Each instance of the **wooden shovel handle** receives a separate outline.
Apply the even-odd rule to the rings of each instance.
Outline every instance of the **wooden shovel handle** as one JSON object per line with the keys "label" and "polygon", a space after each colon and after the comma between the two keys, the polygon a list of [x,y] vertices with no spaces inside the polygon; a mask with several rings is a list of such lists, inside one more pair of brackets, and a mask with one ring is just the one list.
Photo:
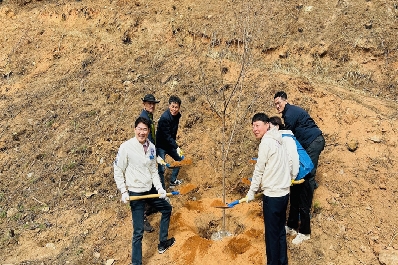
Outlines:
{"label": "wooden shovel handle", "polygon": [[[129,199],[131,201],[144,199],[153,198],[159,198],[160,194],[147,194],[149,195],[134,196],[130,196]],[[169,193],[166,193],[166,196],[178,195],[180,193],[178,192],[173,192]]]}

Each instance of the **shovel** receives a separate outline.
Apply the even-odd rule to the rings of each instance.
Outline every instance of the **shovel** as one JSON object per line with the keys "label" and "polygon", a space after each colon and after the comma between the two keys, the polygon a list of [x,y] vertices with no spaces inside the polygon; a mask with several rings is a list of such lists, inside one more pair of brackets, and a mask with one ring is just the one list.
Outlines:
{"label": "shovel", "polygon": [[[185,194],[195,189],[196,187],[196,186],[192,184],[188,184],[183,187],[181,187],[181,192],[177,191],[169,192],[171,193],[166,193],[166,196],[181,195]],[[131,201],[145,199],[155,198],[159,198],[160,194],[148,194],[146,195],[134,196],[130,196],[129,199]]]}
{"label": "shovel", "polygon": [[[149,195],[134,196],[130,196],[129,199],[131,201],[144,199],[155,198],[159,198],[160,194],[147,194]],[[174,191],[170,193],[166,193],[166,196],[178,195],[181,194],[177,191]]]}
{"label": "shovel", "polygon": [[[247,198],[246,197],[239,200],[236,200],[224,206],[214,206],[217,208],[232,208],[236,205],[247,201]],[[262,196],[263,194],[261,193],[257,193],[259,194],[255,194],[255,198],[258,198]]]}
{"label": "shovel", "polygon": [[[293,180],[291,181],[291,185],[293,185],[302,184],[305,180],[303,179],[299,179],[301,180]],[[241,179],[242,183],[249,185],[251,184],[251,178],[243,178]]]}
{"label": "shovel", "polygon": [[169,168],[179,167],[184,166],[191,165],[192,163],[192,159],[190,158],[186,158],[186,156],[183,160],[179,161],[173,161],[169,166]]}

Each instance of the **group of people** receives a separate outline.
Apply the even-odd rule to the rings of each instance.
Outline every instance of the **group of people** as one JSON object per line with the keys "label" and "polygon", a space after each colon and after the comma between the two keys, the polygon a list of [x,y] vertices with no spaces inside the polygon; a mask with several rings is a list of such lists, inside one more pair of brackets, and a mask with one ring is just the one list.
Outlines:
{"label": "group of people", "polygon": [[[170,156],[176,161],[180,161],[183,159],[182,152],[176,141],[177,132],[181,115],[180,113],[181,99],[176,96],[169,97],[169,107],[161,116],[157,123],[156,131],[153,115],[156,105],[159,101],[151,94],[147,94],[142,98],[143,104],[143,110],[139,116],[135,121],[134,128],[135,136],[121,144],[114,162],[114,177],[117,187],[121,193],[121,201],[125,203],[129,202],[132,214],[133,229],[132,248],[132,265],[142,265],[142,240],[144,231],[151,232],[154,230],[146,217],[152,213],[157,212],[161,213],[159,236],[158,252],[162,254],[176,242],[174,237],[168,238],[168,232],[172,207],[167,196],[164,176],[166,163],[164,161],[166,154]],[[179,167],[174,167],[170,179],[170,186],[180,185],[183,182],[177,178],[179,171]],[[150,199],[129,200],[131,196],[144,196],[151,194],[158,194],[158,198]]]}
{"label": "group of people", "polygon": [[[277,116],[269,118],[265,113],[256,113],[252,119],[252,130],[256,139],[261,140],[258,150],[258,156],[252,178],[252,182],[246,197],[248,202],[253,201],[255,197],[255,193],[261,188],[263,195],[263,212],[264,218],[267,265],[288,265],[286,234],[296,237],[292,240],[292,244],[299,244],[306,240],[310,239],[311,230],[310,223],[310,213],[314,191],[317,186],[315,178],[319,157],[325,145],[325,140],[321,131],[315,122],[305,110],[297,106],[288,103],[287,94],[283,91],[279,91],[274,96],[274,102],[276,109],[282,116],[284,122]],[[282,137],[282,134],[294,135],[311,159],[314,166],[311,172],[306,175],[302,184],[290,185],[296,177],[299,170],[299,161],[296,144],[291,137]],[[289,215],[286,221],[286,213],[290,196],[290,204]]]}
{"label": "group of people", "polygon": [[[282,119],[276,116],[270,118],[264,113],[256,113],[252,118],[252,130],[256,139],[261,140],[258,150],[258,155],[249,190],[246,197],[247,202],[253,201],[257,190],[262,189],[263,210],[265,230],[267,265],[288,265],[286,234],[295,236],[292,244],[299,244],[304,241],[310,239],[311,230],[310,225],[310,212],[314,190],[317,186],[315,179],[316,171],[320,154],[324,148],[325,142],[322,132],[311,117],[304,109],[288,103],[286,92],[281,91],[274,94],[274,103],[277,111],[282,115]],[[152,233],[153,229],[146,217],[153,212],[161,212],[158,252],[163,253],[175,243],[175,237],[167,238],[172,207],[166,193],[165,178],[165,158],[166,154],[178,162],[183,159],[181,150],[176,142],[176,138],[180,117],[181,100],[176,96],[170,96],[169,101],[169,108],[163,113],[158,121],[156,131],[153,115],[157,103],[159,103],[151,93],[142,98],[144,108],[134,124],[135,137],[128,140],[121,145],[114,163],[114,177],[117,187],[121,193],[121,201],[125,203],[130,202],[133,224],[132,253],[132,265],[142,265],[142,239],[145,230]],[[311,159],[314,166],[311,172],[306,175],[302,184],[290,185],[299,172],[299,159],[296,144],[292,137],[282,137],[282,134],[296,137]],[[182,184],[181,180],[177,179],[179,168],[175,167],[172,172],[170,179],[170,186]],[[135,200],[130,200],[130,196],[141,196],[150,194],[158,194],[158,198]],[[290,196],[289,217],[285,217]]]}

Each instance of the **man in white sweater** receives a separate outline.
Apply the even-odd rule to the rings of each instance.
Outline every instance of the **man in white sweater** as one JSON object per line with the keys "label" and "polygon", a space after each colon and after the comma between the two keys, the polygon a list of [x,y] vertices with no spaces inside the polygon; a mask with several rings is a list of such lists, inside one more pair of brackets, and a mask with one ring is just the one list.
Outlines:
{"label": "man in white sweater", "polygon": [[270,129],[269,117],[263,113],[256,113],[252,119],[252,130],[256,139],[262,140],[259,147],[257,162],[253,173],[251,185],[246,197],[248,202],[254,200],[255,193],[261,187],[263,195],[263,211],[265,227],[265,233],[267,265],[288,265],[286,235],[285,228],[286,212],[289,196],[289,192],[291,180],[288,155],[282,143],[282,137],[277,128]]}
{"label": "man in white sweater", "polygon": [[133,226],[132,251],[132,265],[142,265],[142,240],[144,232],[144,219],[145,203],[149,204],[163,214],[161,215],[158,251],[161,254],[174,244],[175,240],[174,237],[167,239],[172,206],[165,200],[166,196],[166,192],[163,188],[157,171],[156,152],[155,146],[148,140],[148,136],[150,129],[150,120],[140,117],[135,120],[135,137],[128,140],[121,145],[114,163],[114,177],[117,187],[121,193],[121,201],[126,204],[131,196],[140,196],[149,194],[153,184],[159,194],[159,198],[135,200],[130,201],[130,206],[132,214]]}

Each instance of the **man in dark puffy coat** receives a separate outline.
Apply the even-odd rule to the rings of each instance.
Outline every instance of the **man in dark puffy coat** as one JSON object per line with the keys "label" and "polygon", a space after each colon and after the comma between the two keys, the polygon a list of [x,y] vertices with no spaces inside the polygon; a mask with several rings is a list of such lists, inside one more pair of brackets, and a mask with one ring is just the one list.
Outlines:
{"label": "man in dark puffy coat", "polygon": [[[156,145],[155,140],[156,140],[155,135],[155,128],[153,115],[155,111],[156,105],[156,104],[160,102],[161,101],[156,100],[155,96],[151,94],[146,94],[142,99],[144,108],[140,114],[140,118],[141,117],[145,118],[150,121],[149,131],[148,138],[149,141]],[[148,219],[148,216],[156,212],[156,209],[155,209],[148,204],[145,205],[144,224],[144,230],[147,232],[153,232],[154,230]],[[150,192],[156,194],[156,190],[153,186]]]}
{"label": "man in dark puffy coat", "polygon": [[[171,96],[169,99],[169,106],[167,110],[162,114],[158,122],[156,134],[156,141],[157,155],[161,157],[164,161],[166,154],[172,157],[176,161],[180,161],[183,159],[182,152],[176,142],[176,138],[178,129],[179,122],[181,115],[179,111],[181,104],[181,99],[176,96]],[[174,167],[172,173],[170,180],[170,186],[180,185],[182,181],[177,179],[180,167]],[[164,174],[165,170],[165,166],[159,163],[158,168],[159,175],[163,186],[165,189]]]}
{"label": "man in dark puffy coat", "polygon": [[311,231],[310,226],[310,212],[314,190],[317,186],[315,178],[319,157],[325,146],[325,140],[320,129],[315,122],[305,110],[297,106],[289,104],[287,100],[287,94],[283,91],[279,91],[274,96],[274,103],[278,113],[281,113],[284,120],[285,128],[287,130],[291,130],[304,149],[306,150],[314,165],[313,169],[305,178],[300,198],[305,206],[302,210],[305,212],[304,216],[300,216],[301,221],[300,232],[292,242],[294,244],[299,244],[305,240],[309,240]]}
{"label": "man in dark puffy coat", "polygon": [[150,127],[150,132],[148,136],[148,139],[156,146],[155,128],[153,114],[155,110],[156,104],[160,102],[151,94],[146,94],[142,99],[144,107],[139,117],[143,117],[147,119],[151,122]]}

